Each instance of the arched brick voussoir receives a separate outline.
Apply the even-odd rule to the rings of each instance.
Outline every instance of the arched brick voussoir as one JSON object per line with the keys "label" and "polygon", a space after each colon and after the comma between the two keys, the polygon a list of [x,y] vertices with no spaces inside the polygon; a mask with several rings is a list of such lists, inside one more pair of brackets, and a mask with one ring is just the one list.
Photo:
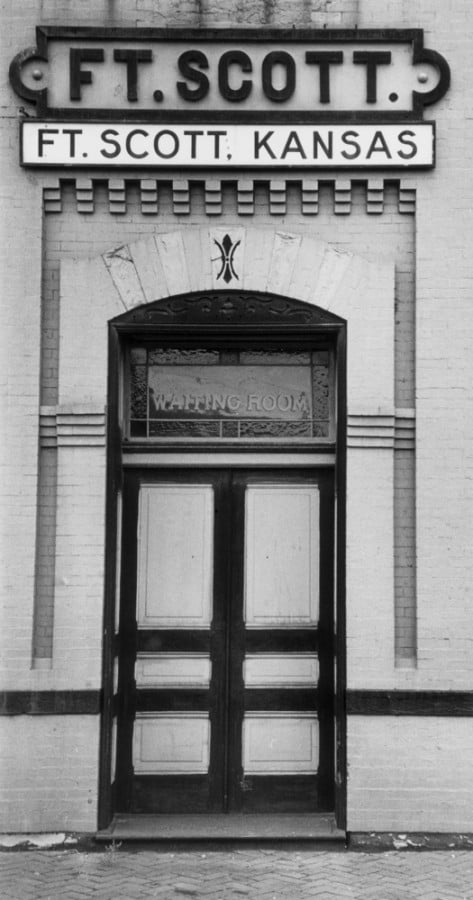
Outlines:
{"label": "arched brick voussoir", "polygon": [[276,232],[274,236],[271,259],[266,288],[267,292],[291,296],[290,291],[291,281],[302,240],[302,235],[283,232]]}
{"label": "arched brick voussoir", "polygon": [[[147,303],[156,299],[156,293],[158,290],[160,296],[165,296],[169,295],[169,290],[167,285],[165,273],[156,242],[155,235],[141,239],[129,245],[129,249],[144,296]],[[138,305],[134,302],[132,306]]]}
{"label": "arched brick voussoir", "polygon": [[273,230],[250,227],[246,229],[245,256],[243,271],[240,279],[244,290],[266,291],[271,263],[273,256],[273,247],[275,234]]}
{"label": "arched brick voussoir", "polygon": [[325,246],[323,255],[316,279],[314,281],[312,297],[308,297],[309,301],[328,310],[335,311],[335,307],[338,299],[338,289],[347,271],[351,266],[353,262],[353,254],[343,251],[331,246]]}
{"label": "arched brick voussoir", "polygon": [[325,255],[328,249],[326,243],[308,235],[304,235],[298,245],[298,250],[287,292],[290,297],[314,304],[316,303],[314,294]]}
{"label": "arched brick voussoir", "polygon": [[[335,311],[337,290],[354,255],[328,245],[311,236],[266,229],[238,227],[234,228],[190,228],[177,231],[159,233],[113,249],[103,255],[103,260],[126,309],[172,295],[226,286],[237,289],[266,291],[300,299]],[[226,232],[230,234],[233,245],[237,245],[234,261],[234,276],[230,285],[218,280],[221,267],[219,256],[221,243]]]}
{"label": "arched brick voussoir", "polygon": [[[222,288],[266,291],[311,303],[334,313],[348,321],[348,401],[350,411],[387,409],[393,406],[394,364],[394,266],[391,260],[371,262],[347,251],[328,244],[311,235],[237,225],[233,227],[189,227],[169,232],[159,232],[104,254],[103,260],[125,310],[169,296],[190,292]],[[222,244],[227,233],[235,250],[232,256],[232,278],[227,284],[222,278]]]}
{"label": "arched brick voussoir", "polygon": [[191,228],[186,231],[183,241],[187,271],[187,275],[190,285],[190,291],[207,290],[211,289],[212,283],[212,263],[211,259],[212,255],[209,251],[210,237],[209,229],[201,228]]}
{"label": "arched brick voussoir", "polygon": [[185,232],[178,231],[169,233],[157,234],[155,238],[157,250],[163,269],[169,296],[185,293],[190,291],[190,281],[188,269],[189,261],[185,251]]}
{"label": "arched brick voussoir", "polygon": [[129,309],[168,296],[211,287],[211,276],[210,265],[205,269],[205,261],[208,256],[208,231],[202,229],[188,233],[179,231],[159,233],[119,247],[103,254],[103,261],[126,309]]}
{"label": "arched brick voussoir", "polygon": [[123,245],[104,254],[102,258],[107,268],[113,283],[121,298],[125,309],[128,309],[147,302],[141,283],[138,276],[134,259],[129,247],[125,245]]}

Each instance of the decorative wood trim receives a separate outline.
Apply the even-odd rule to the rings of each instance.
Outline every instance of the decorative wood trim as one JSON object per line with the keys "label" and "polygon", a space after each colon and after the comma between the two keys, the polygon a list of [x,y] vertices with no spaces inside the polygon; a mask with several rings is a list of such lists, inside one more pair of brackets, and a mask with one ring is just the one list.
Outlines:
{"label": "decorative wood trim", "polygon": [[459,691],[432,691],[410,690],[402,691],[392,690],[346,690],[346,709],[348,715],[383,716],[422,716],[445,717],[473,717],[473,692]]}
{"label": "decorative wood trim", "polygon": [[0,715],[4,716],[25,715],[96,715],[100,714],[102,707],[102,690],[60,690],[26,691],[0,691]]}
{"label": "decorative wood trim", "polygon": [[[250,327],[269,326],[279,325],[288,333],[290,326],[341,326],[343,321],[337,316],[315,305],[267,292],[263,293],[257,291],[247,292],[228,289],[230,290],[189,292],[160,299],[154,302],[132,308],[126,313],[112,320],[116,327],[129,331],[140,325],[165,327],[198,326],[208,329],[209,336],[216,326],[238,326],[250,320]],[[118,260],[126,259],[124,248]]]}

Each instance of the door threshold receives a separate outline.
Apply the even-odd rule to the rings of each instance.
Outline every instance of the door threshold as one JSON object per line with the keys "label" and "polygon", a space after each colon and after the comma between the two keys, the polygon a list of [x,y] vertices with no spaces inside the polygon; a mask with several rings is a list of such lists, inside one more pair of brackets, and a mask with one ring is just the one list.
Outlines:
{"label": "door threshold", "polygon": [[156,842],[179,841],[313,841],[326,841],[345,842],[345,832],[337,828],[333,814],[184,814],[161,815],[147,814],[117,814],[109,826],[96,834],[96,840],[100,842],[121,841],[152,841]]}

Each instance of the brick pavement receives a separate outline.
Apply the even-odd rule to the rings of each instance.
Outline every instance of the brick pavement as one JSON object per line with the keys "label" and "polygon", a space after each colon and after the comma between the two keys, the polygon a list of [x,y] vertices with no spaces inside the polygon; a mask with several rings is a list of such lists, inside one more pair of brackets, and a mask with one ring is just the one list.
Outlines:
{"label": "brick pavement", "polygon": [[129,851],[108,849],[101,852],[58,851],[31,851],[3,853],[0,857],[0,900],[119,900],[141,900],[148,897],[163,900],[188,900],[206,898],[213,900],[331,900],[470,900],[473,896],[473,853],[467,851],[445,852],[403,852],[376,853],[334,852],[307,850],[247,849],[208,851],[204,849],[176,852],[149,850]]}

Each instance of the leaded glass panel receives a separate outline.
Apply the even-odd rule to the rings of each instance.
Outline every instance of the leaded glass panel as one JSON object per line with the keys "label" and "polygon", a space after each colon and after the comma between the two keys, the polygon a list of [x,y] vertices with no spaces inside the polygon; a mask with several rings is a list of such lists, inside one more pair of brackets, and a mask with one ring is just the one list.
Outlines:
{"label": "leaded glass panel", "polygon": [[293,351],[280,348],[224,351],[202,348],[185,349],[170,347],[132,346],[129,355],[129,369],[128,434],[131,439],[146,439],[267,440],[282,439],[331,440],[333,431],[332,360],[329,350]]}

